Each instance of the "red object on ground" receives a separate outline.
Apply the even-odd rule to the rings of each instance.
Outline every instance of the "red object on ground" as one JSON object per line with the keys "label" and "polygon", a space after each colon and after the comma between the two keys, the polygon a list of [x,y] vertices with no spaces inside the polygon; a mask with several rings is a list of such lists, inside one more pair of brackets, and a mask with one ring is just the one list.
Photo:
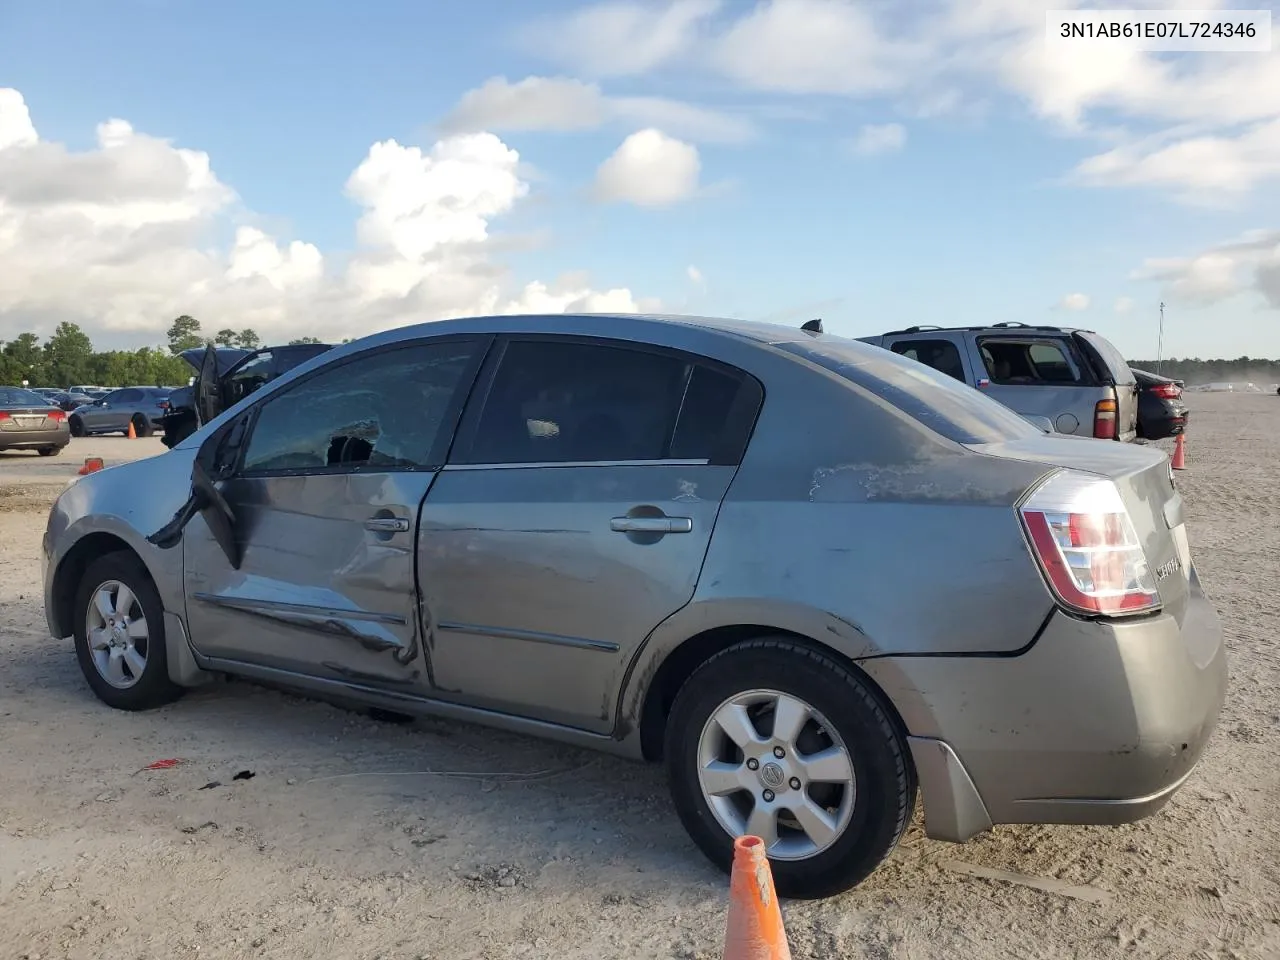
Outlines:
{"label": "red object on ground", "polygon": [[1172,460],[1172,469],[1177,470],[1182,470],[1186,469],[1185,460],[1185,434],[1178,434],[1175,443],[1175,448]]}
{"label": "red object on ground", "polygon": [[176,766],[184,762],[179,758],[172,758],[159,760],[141,769],[146,770],[155,770],[168,769]]}

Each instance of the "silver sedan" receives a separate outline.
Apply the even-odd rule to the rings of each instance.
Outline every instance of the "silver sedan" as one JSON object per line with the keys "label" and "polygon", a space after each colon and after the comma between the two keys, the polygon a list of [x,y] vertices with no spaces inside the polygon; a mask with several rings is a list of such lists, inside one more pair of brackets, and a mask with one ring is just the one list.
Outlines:
{"label": "silver sedan", "polygon": [[783,896],[826,897],[860,882],[895,848],[921,792],[928,835],[959,843],[999,823],[1122,823],[1156,813],[1192,772],[1216,723],[1227,676],[1219,621],[1196,576],[1168,457],[1153,448],[1046,434],[982,393],[903,356],[822,332],[710,319],[573,315],[471,318],[400,328],[335,348],[263,386],[161,456],[92,473],[67,488],[52,509],[44,542],[46,614],[53,636],[72,637],[86,681],[108,706],[135,711],[166,703],[216,674],[235,674],[409,714],[440,714],[667,764],[676,810],[696,845],[726,868],[736,835],[762,837]]}

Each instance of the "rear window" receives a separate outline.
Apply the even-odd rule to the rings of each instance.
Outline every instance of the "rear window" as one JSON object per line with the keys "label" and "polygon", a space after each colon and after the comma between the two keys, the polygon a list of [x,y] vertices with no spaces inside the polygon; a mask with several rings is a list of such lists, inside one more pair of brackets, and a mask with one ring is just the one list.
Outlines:
{"label": "rear window", "polygon": [[46,407],[50,405],[48,400],[33,391],[27,389],[0,387],[0,407]]}
{"label": "rear window", "polygon": [[970,444],[993,443],[1041,435],[1041,431],[1008,408],[980,392],[933,368],[883,349],[828,335],[808,341],[778,344],[780,348],[809,360],[882,398],[931,429],[954,442]]}

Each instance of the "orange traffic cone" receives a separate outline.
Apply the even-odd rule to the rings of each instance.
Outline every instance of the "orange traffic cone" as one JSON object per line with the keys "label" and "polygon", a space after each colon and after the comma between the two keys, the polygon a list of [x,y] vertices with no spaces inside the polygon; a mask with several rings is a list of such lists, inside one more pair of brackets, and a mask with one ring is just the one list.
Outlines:
{"label": "orange traffic cone", "polygon": [[1185,460],[1185,451],[1184,447],[1185,443],[1184,434],[1179,433],[1176,438],[1174,451],[1171,465],[1173,470],[1182,470],[1186,469]]}
{"label": "orange traffic cone", "polygon": [[103,469],[104,465],[103,459],[99,457],[87,457],[82,467],[77,473],[81,476]]}
{"label": "orange traffic cone", "polygon": [[137,432],[131,419],[129,424],[127,434],[127,438],[131,440],[137,439]]}
{"label": "orange traffic cone", "polygon": [[730,900],[722,960],[792,960],[763,840],[753,836],[744,836],[735,840],[730,889]]}

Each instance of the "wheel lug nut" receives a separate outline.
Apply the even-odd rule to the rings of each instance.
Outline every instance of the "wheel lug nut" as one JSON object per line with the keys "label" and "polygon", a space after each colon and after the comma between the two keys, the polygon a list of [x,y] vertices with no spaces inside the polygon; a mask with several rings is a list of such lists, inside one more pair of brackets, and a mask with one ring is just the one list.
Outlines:
{"label": "wheel lug nut", "polygon": [[759,761],[754,758],[750,758],[746,761],[746,765],[748,769],[754,771],[759,768]]}
{"label": "wheel lug nut", "polygon": [[801,781],[797,777],[792,777],[789,782],[791,789],[795,790],[799,790],[801,787]]}
{"label": "wheel lug nut", "polygon": [[775,795],[773,791],[769,790],[765,790],[762,795],[764,802],[771,802],[775,799]]}
{"label": "wheel lug nut", "polygon": [[785,752],[783,748],[779,746],[774,748],[773,752],[775,757],[780,759],[785,756]]}

